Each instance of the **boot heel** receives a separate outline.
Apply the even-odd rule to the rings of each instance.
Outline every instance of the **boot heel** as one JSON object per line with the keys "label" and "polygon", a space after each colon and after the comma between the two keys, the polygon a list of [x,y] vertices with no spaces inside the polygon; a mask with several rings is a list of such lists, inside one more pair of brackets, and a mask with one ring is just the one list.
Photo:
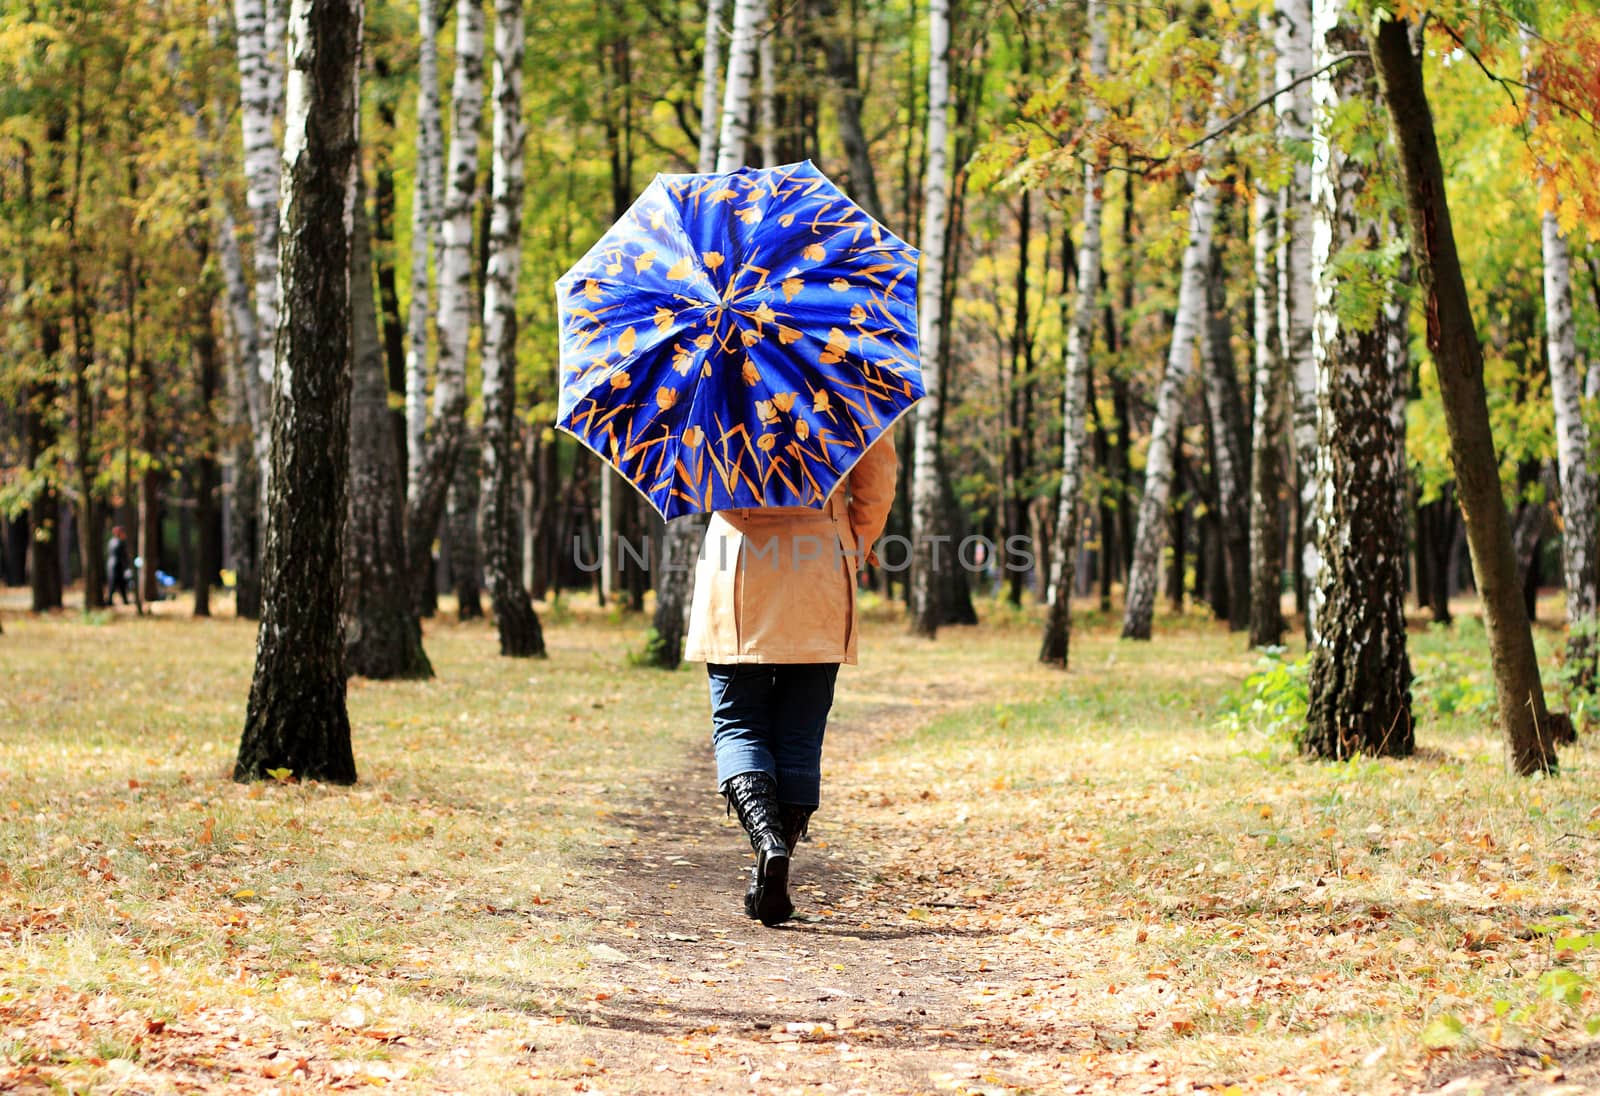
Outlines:
{"label": "boot heel", "polygon": [[773,927],[787,920],[793,915],[794,909],[788,895],[788,881],[790,860],[786,851],[763,849],[758,860],[757,871],[759,880],[754,908],[755,916],[766,926]]}

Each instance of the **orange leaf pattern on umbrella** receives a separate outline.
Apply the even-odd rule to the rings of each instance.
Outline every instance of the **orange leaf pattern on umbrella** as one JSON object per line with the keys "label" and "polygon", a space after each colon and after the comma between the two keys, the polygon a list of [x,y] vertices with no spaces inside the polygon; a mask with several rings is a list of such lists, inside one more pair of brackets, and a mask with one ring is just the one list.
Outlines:
{"label": "orange leaf pattern on umbrella", "polygon": [[916,317],[916,251],[867,216],[807,162],[724,174],[658,175],[619,222],[559,281],[561,385],[557,424],[606,457],[666,518],[690,511],[747,506],[819,506],[864,450],[922,395]]}

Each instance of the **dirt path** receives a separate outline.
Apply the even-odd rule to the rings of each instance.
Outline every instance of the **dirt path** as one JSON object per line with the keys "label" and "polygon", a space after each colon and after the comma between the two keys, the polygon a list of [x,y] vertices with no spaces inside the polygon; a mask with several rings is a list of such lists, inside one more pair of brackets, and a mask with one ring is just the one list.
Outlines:
{"label": "dirt path", "polygon": [[[688,1083],[708,1091],[814,1091],[837,1092],[1023,1091],[1051,1086],[1074,1046],[1017,1030],[985,1015],[978,1003],[995,987],[1048,976],[996,947],[986,930],[937,924],[940,912],[970,905],[932,874],[907,876],[846,829],[847,815],[872,792],[839,780],[797,855],[792,890],[799,914],[785,926],[770,930],[744,917],[740,903],[752,854],[741,830],[707,786],[712,764],[708,749],[655,786],[632,809],[614,816],[634,837],[615,844],[615,856],[593,867],[604,879],[588,987],[577,1017],[584,1026],[569,1049],[584,1054],[594,1090],[666,1092]],[[871,740],[846,725],[830,730],[833,770],[848,769],[848,755],[870,748]],[[865,810],[886,815],[886,804],[869,802]]]}

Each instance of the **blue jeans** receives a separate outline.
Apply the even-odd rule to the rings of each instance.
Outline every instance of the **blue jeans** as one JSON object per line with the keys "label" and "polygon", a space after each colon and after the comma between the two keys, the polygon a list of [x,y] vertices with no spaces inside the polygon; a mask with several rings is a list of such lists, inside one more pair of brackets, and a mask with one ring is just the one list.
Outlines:
{"label": "blue jeans", "polygon": [[775,778],[781,803],[815,809],[820,802],[820,761],[826,722],[832,702],[838,669],[837,663],[811,663],[803,664],[708,664],[718,788],[740,773],[761,771]]}

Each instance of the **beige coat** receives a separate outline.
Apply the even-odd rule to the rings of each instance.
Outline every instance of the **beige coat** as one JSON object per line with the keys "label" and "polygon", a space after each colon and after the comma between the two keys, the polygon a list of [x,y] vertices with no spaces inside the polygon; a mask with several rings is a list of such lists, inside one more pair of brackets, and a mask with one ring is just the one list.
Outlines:
{"label": "beige coat", "polygon": [[884,529],[896,489],[897,462],[892,435],[884,434],[863,456],[821,510],[795,507],[721,510],[711,516],[696,573],[685,659],[714,663],[855,663],[857,649],[855,591],[858,566]]}

